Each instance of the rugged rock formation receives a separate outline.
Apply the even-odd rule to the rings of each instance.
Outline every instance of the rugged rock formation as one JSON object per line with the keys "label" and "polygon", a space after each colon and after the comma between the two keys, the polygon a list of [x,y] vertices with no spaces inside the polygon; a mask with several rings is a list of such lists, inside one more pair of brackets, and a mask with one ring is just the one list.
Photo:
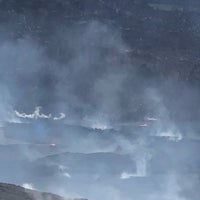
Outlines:
{"label": "rugged rock formation", "polygon": [[[35,191],[33,190],[26,189],[22,187],[10,184],[0,183],[0,200],[73,200],[71,199],[65,199],[57,195],[49,193]],[[72,199],[75,200],[87,200],[85,199]]]}

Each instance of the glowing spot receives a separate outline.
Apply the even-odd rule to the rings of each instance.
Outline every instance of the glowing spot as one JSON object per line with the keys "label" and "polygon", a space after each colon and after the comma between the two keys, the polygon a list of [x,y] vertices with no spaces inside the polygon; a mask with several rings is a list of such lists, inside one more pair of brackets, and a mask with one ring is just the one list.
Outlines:
{"label": "glowing spot", "polygon": [[141,124],[138,126],[143,127],[147,127],[149,125],[146,123],[142,123],[144,124]]}
{"label": "glowing spot", "polygon": [[50,145],[51,147],[55,147],[58,146],[54,143],[51,143]]}

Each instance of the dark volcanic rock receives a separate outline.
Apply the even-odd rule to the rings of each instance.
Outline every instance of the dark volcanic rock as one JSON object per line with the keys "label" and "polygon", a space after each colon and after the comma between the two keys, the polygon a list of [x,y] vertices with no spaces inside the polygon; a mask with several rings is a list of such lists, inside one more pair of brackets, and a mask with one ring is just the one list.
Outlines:
{"label": "dark volcanic rock", "polygon": [[[22,187],[10,184],[2,183],[0,183],[0,200],[63,200],[65,199],[57,195],[48,193],[40,192],[26,189]],[[83,199],[73,199],[76,200],[85,200]]]}
{"label": "dark volcanic rock", "polygon": [[0,183],[0,199],[3,200],[33,200],[38,197],[39,198],[42,200],[46,200],[50,198],[50,199],[55,200],[64,200],[63,198],[57,195],[52,194],[48,193],[41,193],[36,191],[28,190],[22,187],[10,184]]}
{"label": "dark volcanic rock", "polygon": [[142,69],[145,65],[148,70],[157,75],[175,77],[175,79],[200,83],[200,62],[199,58],[200,36],[199,20],[200,16],[200,5],[195,1],[185,1],[181,3],[180,1],[157,1],[149,0],[145,1],[119,0],[99,0],[95,1],[89,0],[81,0],[51,1],[39,0],[29,1],[23,0],[19,1],[11,0],[2,0],[0,3],[0,13],[1,19],[0,24],[8,26],[9,33],[6,37],[17,38],[21,38],[25,36],[36,38],[49,49],[50,56],[58,57],[57,59],[66,61],[64,55],[61,59],[62,46],[52,40],[52,35],[57,30],[68,28],[75,25],[82,26],[92,21],[99,21],[120,30],[123,39],[130,47],[130,56],[134,65],[139,65]]}

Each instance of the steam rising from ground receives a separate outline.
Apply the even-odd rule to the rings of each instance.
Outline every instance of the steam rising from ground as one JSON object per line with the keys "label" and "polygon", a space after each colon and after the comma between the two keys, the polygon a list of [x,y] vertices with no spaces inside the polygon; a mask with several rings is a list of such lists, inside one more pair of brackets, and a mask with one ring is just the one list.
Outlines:
{"label": "steam rising from ground", "polygon": [[29,183],[26,183],[22,184],[22,187],[27,188],[25,189],[35,190],[34,186],[32,185],[34,184]]}
{"label": "steam rising from ground", "polygon": [[[7,122],[21,122],[21,119],[51,119],[55,122],[64,119],[65,124],[91,129],[70,130],[62,130],[69,136],[59,141],[59,136],[53,137],[72,153],[105,152],[111,152],[120,155],[129,154],[137,170],[126,171],[126,169],[116,176],[112,176],[112,170],[107,174],[106,167],[102,169],[102,176],[95,174],[96,181],[92,182],[92,178],[79,174],[72,174],[57,161],[59,166],[57,166],[59,173],[54,175],[55,181],[49,178],[49,182],[42,176],[42,182],[37,184],[47,190],[54,189],[55,192],[77,193],[95,200],[106,199],[120,200],[119,199],[129,200],[134,197],[141,200],[145,199],[150,200],[177,200],[196,199],[180,193],[184,190],[193,190],[187,185],[182,186],[177,179],[181,179],[178,170],[183,168],[173,160],[181,159],[179,153],[172,153],[168,148],[164,149],[157,138],[161,139],[168,144],[165,139],[170,139],[170,145],[179,144],[187,135],[181,132],[180,125],[175,122],[176,111],[182,115],[187,115],[188,110],[180,109],[191,105],[186,93],[190,91],[190,95],[195,102],[200,97],[199,92],[195,88],[191,89],[185,84],[181,85],[171,84],[172,80],[157,80],[151,78],[147,82],[148,75],[142,74],[130,61],[127,51],[128,45],[124,43],[118,30],[105,24],[96,21],[92,21],[83,26],[73,26],[68,29],[58,30],[53,33],[51,40],[52,46],[44,46],[35,40],[25,37],[15,41],[11,40],[5,40],[0,47],[0,88],[1,92],[0,101],[0,121]],[[175,174],[170,171],[169,176],[165,174],[169,167],[162,166],[164,175],[159,175],[159,167],[150,170],[151,159],[157,156],[159,151],[163,152],[168,159],[173,162]],[[48,129],[44,122],[37,120],[37,127],[41,135]],[[141,177],[139,192],[134,194],[129,185],[136,185],[137,179]],[[25,154],[35,159],[34,154],[44,155],[39,151],[28,149]],[[182,90],[187,91],[179,96],[184,103],[173,102],[177,97],[176,92]],[[144,123],[147,119],[149,127],[139,127],[136,123]],[[22,186],[31,189],[39,186],[25,183]],[[54,166],[48,164],[50,171],[46,174],[56,171]],[[87,138],[81,137],[82,131],[89,132]],[[34,180],[34,174],[29,174],[27,179]],[[87,172],[87,163],[80,163]],[[0,138],[5,139],[5,133],[1,133]],[[109,164],[113,169],[118,166],[112,166],[112,159]],[[159,165],[159,160],[155,160],[155,166]],[[42,105],[43,113],[40,108],[34,105]],[[67,183],[68,189],[64,188]],[[51,51],[53,45],[53,56]],[[49,140],[51,137],[45,135]],[[195,177],[191,182],[196,181]],[[144,116],[154,116],[146,118]],[[109,130],[114,132],[104,132]],[[31,113],[34,107],[35,111]],[[80,179],[76,177],[80,175]]]}
{"label": "steam rising from ground", "polygon": [[[41,118],[44,119],[48,119],[52,118],[52,115],[51,114],[45,115],[47,114],[40,113],[41,108],[42,107],[38,106],[34,109],[36,110],[31,114],[21,113],[17,111],[15,111],[16,116],[20,118],[35,119]],[[60,113],[58,117],[53,117],[53,120],[60,120],[65,118],[65,114],[64,113]]]}

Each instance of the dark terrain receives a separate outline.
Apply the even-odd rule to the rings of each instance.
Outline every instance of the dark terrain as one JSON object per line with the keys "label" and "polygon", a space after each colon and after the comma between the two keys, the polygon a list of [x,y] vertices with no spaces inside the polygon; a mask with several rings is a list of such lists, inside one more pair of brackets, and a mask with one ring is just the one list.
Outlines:
{"label": "dark terrain", "polygon": [[87,200],[85,199],[65,199],[57,195],[52,194],[48,193],[44,193],[36,191],[23,188],[22,187],[10,184],[0,183],[0,200]]}
{"label": "dark terrain", "polygon": [[[200,26],[199,22],[200,10],[200,4],[196,1],[157,1],[148,0],[144,1],[124,0],[106,0],[108,1],[100,0],[93,1],[91,0],[77,0],[53,1],[37,0],[31,1],[21,0],[20,2],[13,0],[1,0],[0,7],[1,24],[6,26],[11,31],[6,35],[7,39],[17,39],[25,37],[31,37],[41,42],[48,50],[48,54],[61,62],[66,62],[69,55],[64,55],[63,46],[57,41],[53,40],[52,35],[58,30],[64,30],[74,26],[83,26],[91,21],[99,21],[120,30],[122,37],[129,47],[128,53],[133,63],[137,62],[137,64],[142,73],[150,73],[162,76],[172,76],[176,79],[192,82],[199,83],[200,79],[200,62],[199,58],[200,50]],[[156,4],[161,5],[171,5],[171,10],[159,9],[155,9],[152,5]],[[116,52],[109,52],[114,54]]]}

